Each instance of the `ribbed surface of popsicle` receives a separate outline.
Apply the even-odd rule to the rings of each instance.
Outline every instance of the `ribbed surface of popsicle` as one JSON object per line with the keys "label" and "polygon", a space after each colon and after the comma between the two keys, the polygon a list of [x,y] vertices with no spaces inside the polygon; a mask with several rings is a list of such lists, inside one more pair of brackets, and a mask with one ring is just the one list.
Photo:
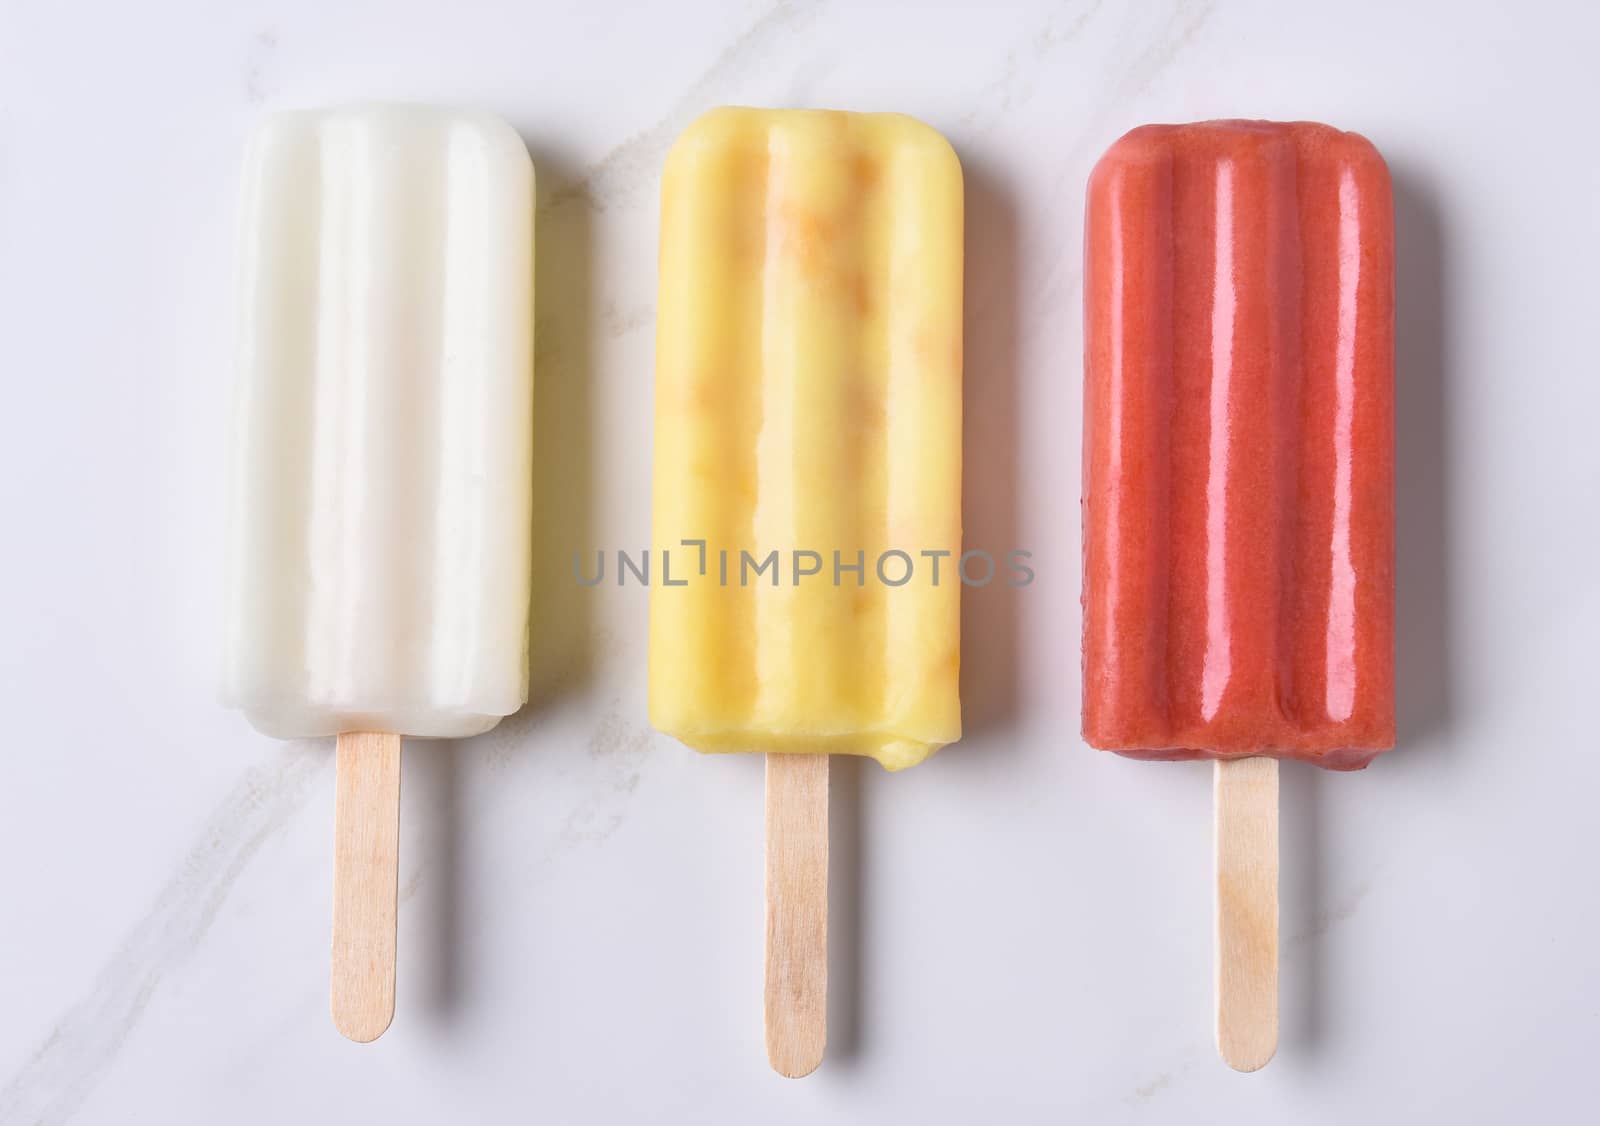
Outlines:
{"label": "ribbed surface of popsicle", "polygon": [[524,146],[511,128],[487,116],[405,106],[275,114],[256,133],[245,167],[238,322],[238,369],[224,694],[268,734],[293,738],[362,729],[425,736],[463,736],[487,729],[525,699],[531,505],[533,171]]}
{"label": "ribbed surface of popsicle", "polygon": [[1308,123],[1213,122],[1137,129],[1113,146],[1091,177],[1086,224],[1084,574],[1084,735],[1092,745],[1144,757],[1225,757],[1268,754],[1353,770],[1393,743],[1393,239],[1390,182],[1381,156],[1361,137]]}
{"label": "ribbed surface of popsicle", "polygon": [[[672,587],[657,573],[651,594],[650,709],[654,725],[700,750],[871,754],[892,769],[910,765],[959,736],[959,619],[962,189],[959,165],[945,140],[923,125],[901,116],[724,109],[700,118],[673,147],[663,181],[654,492],[654,544],[671,555]],[[775,550],[777,573],[752,569]]]}

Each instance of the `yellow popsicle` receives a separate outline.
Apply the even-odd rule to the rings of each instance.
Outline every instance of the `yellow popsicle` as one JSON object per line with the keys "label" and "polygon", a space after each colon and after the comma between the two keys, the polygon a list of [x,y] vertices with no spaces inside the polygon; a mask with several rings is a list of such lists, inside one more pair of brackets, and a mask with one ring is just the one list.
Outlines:
{"label": "yellow popsicle", "polygon": [[651,584],[649,708],[653,725],[701,751],[849,753],[873,756],[890,771],[913,765],[960,736],[959,653],[963,203],[960,166],[949,144],[933,129],[902,115],[725,108],[709,112],[685,130],[668,157],[662,192],[652,543],[656,559],[671,558]]}

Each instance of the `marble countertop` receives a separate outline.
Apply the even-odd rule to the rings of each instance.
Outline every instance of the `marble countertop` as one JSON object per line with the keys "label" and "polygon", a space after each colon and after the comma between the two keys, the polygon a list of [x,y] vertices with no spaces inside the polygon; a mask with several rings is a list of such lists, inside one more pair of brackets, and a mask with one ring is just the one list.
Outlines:
{"label": "marble countertop", "polygon": [[[1017,2],[982,6],[761,2],[326,5],[302,0],[78,5],[0,5],[0,493],[7,532],[0,595],[0,707],[10,718],[0,783],[0,1123],[680,1122],[1573,1121],[1600,1043],[1600,891],[1592,872],[1600,773],[1591,718],[1600,631],[1600,442],[1595,441],[1600,169],[1593,142],[1600,15],[1588,5]],[[408,751],[403,800],[399,1005],[392,1030],[371,1047],[343,1042],[327,1017],[332,747],[268,741],[215,703],[234,200],[243,140],[264,110],[373,97],[476,104],[516,124],[540,169],[537,396],[541,566],[555,589],[575,548],[642,548],[647,534],[657,171],[673,136],[702,109],[727,102],[905,110],[944,131],[963,158],[968,186],[967,538],[1032,550],[1038,581],[968,592],[964,621],[965,740],[908,773],[850,760],[835,771],[832,1039],[824,1069],[799,1084],[772,1075],[761,1050],[761,761],[701,758],[648,729],[644,709],[645,590],[605,586],[540,600],[534,626],[533,702],[487,737]],[[1241,1077],[1219,1063],[1211,1041],[1210,770],[1091,753],[1078,739],[1080,277],[1082,188],[1096,154],[1135,123],[1236,115],[1322,119],[1368,134],[1391,160],[1397,192],[1400,748],[1360,775],[1283,770],[1283,1047],[1265,1072]]]}

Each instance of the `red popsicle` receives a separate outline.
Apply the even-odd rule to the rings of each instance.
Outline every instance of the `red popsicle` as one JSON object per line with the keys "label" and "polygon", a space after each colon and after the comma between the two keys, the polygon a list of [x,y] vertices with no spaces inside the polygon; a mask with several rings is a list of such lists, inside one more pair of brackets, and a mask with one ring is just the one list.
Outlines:
{"label": "red popsicle", "polygon": [[1143,758],[1295,757],[1337,770],[1359,769],[1393,743],[1393,221],[1389,175],[1369,141],[1316,123],[1220,122],[1138,128],[1118,141],[1096,166],[1089,184],[1085,249],[1084,738],[1093,746]]}
{"label": "red popsicle", "polygon": [[1360,769],[1394,742],[1393,617],[1393,214],[1389,176],[1383,160],[1365,138],[1313,123],[1220,122],[1138,128],[1118,141],[1096,166],[1089,184],[1085,239],[1084,738],[1093,746],[1140,758],[1215,758],[1217,1043],[1227,1063],[1246,1072],[1263,1066],[1277,1049],[1278,757],[1341,770]]}

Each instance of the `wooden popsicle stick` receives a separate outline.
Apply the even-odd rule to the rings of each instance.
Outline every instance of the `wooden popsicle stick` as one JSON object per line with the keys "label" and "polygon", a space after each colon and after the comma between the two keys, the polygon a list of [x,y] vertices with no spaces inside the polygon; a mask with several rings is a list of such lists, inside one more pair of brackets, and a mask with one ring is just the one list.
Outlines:
{"label": "wooden popsicle stick", "polygon": [[1266,756],[1215,762],[1214,791],[1216,870],[1216,1035],[1218,1051],[1229,1066],[1244,1073],[1259,1070],[1273,1057],[1278,1043],[1279,847],[1279,790],[1277,761]]}
{"label": "wooden popsicle stick", "polygon": [[336,818],[331,1004],[335,1027],[350,1040],[365,1043],[377,1039],[391,1024],[395,1004],[399,810],[401,735],[351,732],[338,735],[336,758]]}
{"label": "wooden popsicle stick", "polygon": [[829,792],[828,754],[773,753],[766,756],[766,839],[765,850],[766,916],[764,1009],[767,1053],[771,1066],[784,1077],[799,1078],[814,1072],[823,1059],[826,1037]]}

